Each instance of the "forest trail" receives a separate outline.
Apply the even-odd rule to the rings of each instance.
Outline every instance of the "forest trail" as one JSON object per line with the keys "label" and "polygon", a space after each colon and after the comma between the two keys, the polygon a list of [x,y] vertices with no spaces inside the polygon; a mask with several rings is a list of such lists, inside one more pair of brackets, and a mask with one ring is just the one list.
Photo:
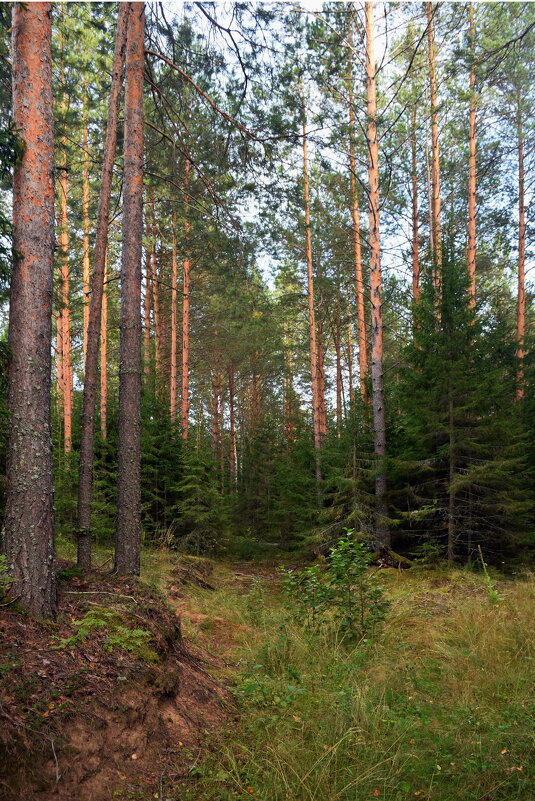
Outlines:
{"label": "forest trail", "polygon": [[[528,769],[533,742],[532,663],[521,660],[535,649],[532,609],[535,592],[534,580],[499,582],[499,605],[489,603],[489,589],[480,576],[461,571],[384,569],[380,574],[392,604],[383,632],[369,646],[346,647],[334,631],[310,631],[292,617],[288,599],[281,592],[277,562],[215,561],[152,551],[143,554],[142,582],[97,572],[89,580],[80,577],[70,562],[62,563],[59,623],[35,623],[6,607],[1,613],[3,690],[0,705],[3,728],[0,749],[12,771],[0,789],[1,801],[71,801],[130,801],[157,798],[169,801],[228,801],[252,797],[262,801],[351,798],[340,793],[340,783],[362,788],[362,798],[382,797],[390,801],[417,797],[437,801],[457,800],[461,779],[476,789],[465,797],[479,801],[487,790],[504,785],[509,795],[496,792],[492,798],[527,801],[534,785]],[[473,763],[483,751],[491,754],[483,771]]]}

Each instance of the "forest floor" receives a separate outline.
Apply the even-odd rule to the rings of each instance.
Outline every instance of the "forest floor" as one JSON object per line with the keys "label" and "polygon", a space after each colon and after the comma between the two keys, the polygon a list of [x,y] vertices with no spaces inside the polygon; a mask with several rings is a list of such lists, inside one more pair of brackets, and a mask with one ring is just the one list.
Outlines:
{"label": "forest floor", "polygon": [[13,609],[1,609],[0,671],[5,686],[0,697],[0,764],[12,766],[0,782],[0,799],[107,801],[239,801],[374,801],[532,801],[535,796],[535,579],[531,576],[496,583],[499,601],[493,602],[482,576],[459,570],[383,570],[380,575],[392,604],[383,628],[366,644],[348,645],[335,624],[313,632],[289,614],[276,563],[210,562],[155,552],[144,553],[141,583],[107,575],[108,555],[104,550],[96,555],[103,569],[87,582],[64,563],[61,612],[58,624],[32,624]]}

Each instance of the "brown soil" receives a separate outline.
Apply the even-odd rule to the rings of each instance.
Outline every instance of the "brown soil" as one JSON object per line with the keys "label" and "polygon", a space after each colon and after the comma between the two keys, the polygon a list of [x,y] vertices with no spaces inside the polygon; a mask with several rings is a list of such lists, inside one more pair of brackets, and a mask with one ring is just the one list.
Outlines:
{"label": "brown soil", "polygon": [[[0,801],[107,801],[119,799],[163,797],[166,785],[187,782],[199,758],[206,732],[224,723],[233,714],[231,701],[225,690],[208,672],[218,664],[213,656],[187,645],[180,634],[180,620],[158,593],[136,580],[96,573],[86,580],[74,578],[62,585],[58,623],[33,622],[9,606],[0,609]],[[105,650],[107,630],[95,629],[81,642],[63,647],[57,638],[69,638],[77,633],[74,623],[95,607],[113,610],[121,615],[121,624],[130,629],[140,629],[151,633],[150,649],[157,654],[157,661],[147,663],[155,653],[134,654],[121,647]]]}

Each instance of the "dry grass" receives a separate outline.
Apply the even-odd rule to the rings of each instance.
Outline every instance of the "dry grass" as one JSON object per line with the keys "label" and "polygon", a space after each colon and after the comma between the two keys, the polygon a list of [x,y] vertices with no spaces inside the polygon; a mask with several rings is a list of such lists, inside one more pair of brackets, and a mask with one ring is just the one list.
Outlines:
{"label": "dry grass", "polygon": [[[240,726],[219,737],[214,754],[199,770],[199,777],[188,797],[200,801],[258,798],[267,801],[354,801],[426,799],[430,801],[531,801],[535,796],[535,778],[533,774],[535,657],[535,581],[532,577],[500,587],[502,601],[492,604],[480,576],[462,572],[384,571],[393,609],[381,634],[365,647],[346,648],[334,627],[313,634],[287,618],[282,597],[270,581],[250,578],[238,584],[229,568],[220,567],[217,578],[224,588],[213,594],[195,592],[187,603],[203,616],[201,627],[191,623],[189,634],[223,649],[225,659],[241,668],[235,687],[242,713]],[[225,637],[218,640],[220,631],[209,624],[213,618],[225,621]]]}

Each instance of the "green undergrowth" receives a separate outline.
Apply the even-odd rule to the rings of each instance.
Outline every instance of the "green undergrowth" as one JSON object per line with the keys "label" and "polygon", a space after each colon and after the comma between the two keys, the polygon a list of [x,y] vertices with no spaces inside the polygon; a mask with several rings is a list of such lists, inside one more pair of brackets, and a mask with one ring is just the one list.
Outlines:
{"label": "green undergrowth", "polygon": [[338,620],[313,630],[286,612],[287,601],[274,578],[234,576],[228,567],[217,567],[218,592],[191,591],[192,603],[205,617],[202,629],[184,621],[189,638],[215,637],[225,626],[224,651],[226,661],[237,666],[233,682],[241,719],[225,732],[217,732],[207,759],[196,764],[186,789],[180,787],[181,797],[197,801],[226,801],[250,798],[269,801],[407,801],[531,801],[535,798],[534,737],[535,696],[535,580],[531,577],[501,587],[500,601],[490,600],[484,577],[459,571],[384,570],[381,577],[391,604],[385,623],[371,640],[356,645],[348,641]]}
{"label": "green undergrowth", "polygon": [[151,635],[149,631],[137,628],[133,629],[126,625],[122,614],[115,610],[103,607],[96,606],[88,610],[80,620],[73,621],[75,632],[72,636],[65,638],[58,638],[58,644],[55,648],[73,648],[83,642],[95,631],[102,631],[106,634],[101,644],[105,651],[111,652],[118,647],[131,653],[136,657],[150,663],[159,660],[156,652],[150,647]]}

